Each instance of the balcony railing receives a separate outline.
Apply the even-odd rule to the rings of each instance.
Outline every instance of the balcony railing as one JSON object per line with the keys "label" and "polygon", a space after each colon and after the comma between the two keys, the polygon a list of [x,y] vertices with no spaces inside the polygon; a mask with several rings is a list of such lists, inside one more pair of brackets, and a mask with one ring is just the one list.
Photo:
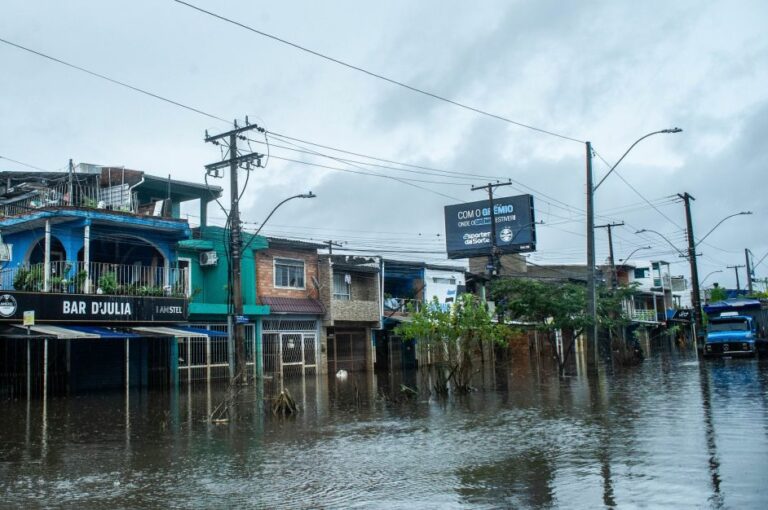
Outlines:
{"label": "balcony railing", "polygon": [[185,297],[189,295],[187,272],[188,268],[129,265],[94,262],[90,263],[63,261],[51,261],[46,275],[46,263],[27,264],[0,270],[0,290],[14,290],[18,291],[81,294],[97,294],[143,296],[162,296]]}
{"label": "balcony railing", "polygon": [[630,317],[632,321],[647,322],[657,322],[657,315],[654,310],[646,309],[635,309],[630,313]]}
{"label": "balcony railing", "polygon": [[154,214],[151,210],[141,211],[137,204],[137,200],[127,184],[118,184],[106,187],[79,183],[71,187],[66,181],[43,189],[36,190],[24,198],[0,206],[0,217],[22,215],[34,210],[50,207],[71,206],[98,209],[106,209],[124,212]]}
{"label": "balcony railing", "polygon": [[423,302],[417,299],[397,298],[391,297],[384,299],[384,309],[385,313],[407,313],[413,311],[420,311]]}

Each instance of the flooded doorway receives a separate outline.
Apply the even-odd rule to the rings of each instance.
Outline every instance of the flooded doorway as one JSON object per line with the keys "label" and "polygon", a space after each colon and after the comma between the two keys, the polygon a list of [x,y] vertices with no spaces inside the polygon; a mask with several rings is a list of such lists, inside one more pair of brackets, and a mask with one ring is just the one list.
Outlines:
{"label": "flooded doorway", "polygon": [[263,332],[262,337],[265,374],[276,374],[284,376],[303,375],[315,375],[317,371],[317,320],[270,320],[263,321]]}
{"label": "flooded doorway", "polygon": [[329,334],[328,343],[328,359],[329,369],[335,373],[339,370],[356,371],[365,371],[367,367],[368,353],[368,337],[366,328],[342,328],[336,327],[332,338]]}

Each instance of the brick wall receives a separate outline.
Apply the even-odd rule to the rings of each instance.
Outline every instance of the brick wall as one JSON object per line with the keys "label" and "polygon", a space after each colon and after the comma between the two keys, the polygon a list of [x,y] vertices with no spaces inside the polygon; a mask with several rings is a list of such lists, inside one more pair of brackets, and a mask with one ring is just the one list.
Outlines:
{"label": "brick wall", "polygon": [[[310,251],[279,249],[270,248],[256,252],[256,288],[257,296],[296,298],[305,298],[320,299],[320,294],[315,283],[319,279],[318,270],[318,254],[314,251]],[[305,273],[305,289],[297,289],[275,288],[274,283],[274,258],[286,258],[304,261]]]}

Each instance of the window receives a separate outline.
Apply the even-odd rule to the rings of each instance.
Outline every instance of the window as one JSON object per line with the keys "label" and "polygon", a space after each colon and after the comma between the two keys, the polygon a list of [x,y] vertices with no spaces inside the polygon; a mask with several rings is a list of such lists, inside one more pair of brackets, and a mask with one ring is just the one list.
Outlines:
{"label": "window", "polygon": [[452,278],[442,277],[433,277],[432,279],[434,283],[444,284],[455,285],[456,283],[456,279],[451,277]]}
{"label": "window", "polygon": [[636,268],[634,271],[634,278],[637,279],[641,279],[648,278],[650,274],[650,269],[648,268]]}
{"label": "window", "polygon": [[182,289],[187,297],[191,297],[192,292],[191,285],[191,259],[187,258],[178,258],[178,272],[176,276],[176,282],[178,286],[183,286]]}
{"label": "window", "polygon": [[274,287],[305,289],[304,266],[304,260],[274,258]]}
{"label": "window", "polygon": [[346,300],[351,300],[351,275],[342,273],[334,273],[333,278],[333,299]]}

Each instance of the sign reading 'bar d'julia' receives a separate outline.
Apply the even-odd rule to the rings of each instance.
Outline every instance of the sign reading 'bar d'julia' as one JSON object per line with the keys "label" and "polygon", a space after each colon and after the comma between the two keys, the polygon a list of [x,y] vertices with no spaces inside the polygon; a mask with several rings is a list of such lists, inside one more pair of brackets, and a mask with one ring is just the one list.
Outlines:
{"label": "sign reading 'bar d'julia'", "polygon": [[25,311],[35,311],[35,322],[75,323],[79,322],[120,323],[168,322],[182,321],[187,319],[187,304],[185,299],[172,297],[120,296],[88,295],[73,295],[19,292],[0,292],[0,321],[9,322],[22,322]]}
{"label": "sign reading 'bar d'julia'", "polygon": [[[492,221],[489,200],[445,206],[446,247],[449,258],[464,258],[489,255],[492,247],[491,226]],[[494,198],[494,210],[496,229],[496,245],[500,253],[515,253],[535,251],[536,247],[535,222],[533,200],[532,195],[518,195],[520,196]]]}

